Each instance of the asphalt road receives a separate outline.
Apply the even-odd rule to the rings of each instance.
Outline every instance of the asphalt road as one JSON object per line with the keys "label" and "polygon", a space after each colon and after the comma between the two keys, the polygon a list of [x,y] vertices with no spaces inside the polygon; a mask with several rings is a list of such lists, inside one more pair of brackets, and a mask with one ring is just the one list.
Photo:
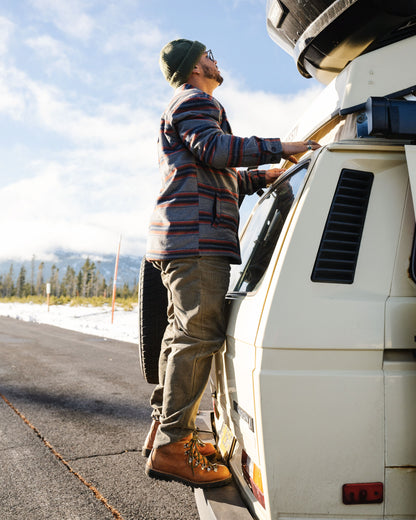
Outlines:
{"label": "asphalt road", "polygon": [[155,481],[144,474],[145,460],[141,454],[141,446],[150,424],[148,403],[152,387],[143,380],[139,369],[137,345],[82,334],[50,326],[24,322],[0,317],[0,520],[104,520],[117,518],[121,520],[161,519],[190,520],[199,518],[192,490],[180,484]]}

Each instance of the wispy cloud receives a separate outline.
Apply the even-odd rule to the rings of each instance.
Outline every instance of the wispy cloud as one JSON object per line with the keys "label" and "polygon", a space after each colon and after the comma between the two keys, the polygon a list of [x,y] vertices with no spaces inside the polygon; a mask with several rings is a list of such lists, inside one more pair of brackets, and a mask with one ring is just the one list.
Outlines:
{"label": "wispy cloud", "polygon": [[140,254],[143,249],[151,200],[156,194],[149,176],[145,175],[141,178],[123,175],[118,179],[114,178],[114,173],[109,171],[86,176],[83,181],[79,172],[69,159],[67,164],[57,163],[40,163],[32,166],[38,169],[32,177],[11,184],[0,190],[0,219],[4,224],[0,232],[2,243],[7,245],[7,251],[1,250],[2,257],[18,256],[29,259],[31,251],[39,256],[53,251],[57,248],[84,252],[89,251],[96,253],[112,252],[120,234],[124,236],[123,247],[125,253]]}
{"label": "wispy cloud", "polygon": [[321,91],[322,87],[314,85],[307,89],[291,95],[281,95],[265,91],[254,91],[240,85],[226,76],[227,81],[218,90],[218,97],[223,103],[229,116],[234,133],[241,136],[276,137],[283,139]]}
{"label": "wispy cloud", "polygon": [[94,19],[82,9],[86,5],[78,0],[31,0],[32,5],[36,8],[44,21],[51,23],[68,36],[83,40],[89,39],[93,32],[95,27]]}
{"label": "wispy cloud", "polygon": [[70,61],[68,57],[68,49],[64,44],[48,35],[43,35],[25,40],[26,45],[35,51],[40,57],[45,64],[50,74],[57,69],[70,76],[71,74],[71,68]]}
{"label": "wispy cloud", "polygon": [[55,86],[34,80],[24,72],[12,67],[0,69],[0,108],[10,117],[44,138],[46,147],[48,135],[61,139],[59,150],[51,149],[49,155],[41,159],[34,150],[26,167],[31,173],[29,178],[15,182],[9,182],[0,189],[0,221],[9,223],[0,230],[1,241],[8,246],[0,252],[1,256],[30,257],[34,252],[39,256],[58,248],[97,252],[111,252],[120,233],[124,236],[123,251],[140,255],[143,251],[148,219],[158,188],[158,181],[156,145],[159,113],[133,101],[122,104],[96,100],[89,106],[82,107],[69,93]]}
{"label": "wispy cloud", "polygon": [[10,37],[14,30],[14,24],[8,19],[4,17],[0,16],[0,55],[4,55],[7,51]]}
{"label": "wispy cloud", "polygon": [[140,54],[144,54],[146,49],[151,50],[155,49],[158,53],[162,45],[166,39],[166,33],[155,25],[150,25],[147,20],[138,20],[129,21],[122,26],[120,30],[110,35],[105,44],[103,50],[108,53],[124,51],[131,52],[139,50],[138,58],[140,58]]}

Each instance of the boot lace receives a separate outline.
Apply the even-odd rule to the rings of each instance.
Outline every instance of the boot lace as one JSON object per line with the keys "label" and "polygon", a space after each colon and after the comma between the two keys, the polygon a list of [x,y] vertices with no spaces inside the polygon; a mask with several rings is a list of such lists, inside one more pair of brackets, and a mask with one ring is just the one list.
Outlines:
{"label": "boot lace", "polygon": [[198,449],[198,445],[203,446],[205,445],[197,436],[196,432],[194,432],[191,439],[187,443],[183,444],[186,450],[185,452],[188,457],[188,464],[192,467],[197,467],[200,465],[202,470],[208,471],[217,471],[217,463],[212,463],[205,457],[200,453]]}

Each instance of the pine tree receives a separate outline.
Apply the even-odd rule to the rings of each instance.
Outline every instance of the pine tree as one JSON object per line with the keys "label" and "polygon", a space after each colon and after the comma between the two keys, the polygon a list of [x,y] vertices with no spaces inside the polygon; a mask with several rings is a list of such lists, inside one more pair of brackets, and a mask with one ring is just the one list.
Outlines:
{"label": "pine tree", "polygon": [[31,269],[30,288],[30,295],[36,294],[35,293],[34,274],[35,268],[35,255],[33,255],[31,261]]}
{"label": "pine tree", "polygon": [[82,280],[83,276],[82,275],[82,271],[80,270],[77,276],[77,282],[76,295],[78,296],[82,296]]}
{"label": "pine tree", "polygon": [[51,286],[51,294],[57,297],[61,296],[60,295],[59,276],[59,267],[58,269],[54,263],[51,268],[50,282]]}
{"label": "pine tree", "polygon": [[26,296],[26,270],[24,266],[22,264],[22,266],[19,273],[16,284],[16,296],[19,298]]}
{"label": "pine tree", "polygon": [[44,293],[45,288],[43,274],[44,267],[44,263],[42,262],[41,262],[38,267],[38,271],[36,285],[36,294],[39,296],[43,295]]}
{"label": "pine tree", "polygon": [[121,297],[125,299],[129,297],[130,295],[130,291],[127,283],[124,283],[123,286],[121,293]]}
{"label": "pine tree", "polygon": [[63,278],[61,285],[61,294],[64,296],[74,297],[76,294],[76,277],[75,270],[71,266],[67,266],[66,272]]}
{"label": "pine tree", "polygon": [[13,277],[13,264],[11,264],[10,267],[8,274],[6,276],[4,284],[5,290],[5,296],[8,297],[14,296],[15,292],[15,289]]}
{"label": "pine tree", "polygon": [[80,272],[81,276],[81,296],[86,297],[91,297],[93,294],[93,290],[95,279],[95,270],[96,268],[94,262],[91,262],[89,258],[87,258]]}

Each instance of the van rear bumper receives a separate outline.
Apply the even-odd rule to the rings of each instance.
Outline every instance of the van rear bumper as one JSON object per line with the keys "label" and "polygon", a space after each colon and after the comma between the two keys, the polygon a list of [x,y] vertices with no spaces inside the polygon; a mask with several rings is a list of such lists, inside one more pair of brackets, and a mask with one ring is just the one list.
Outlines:
{"label": "van rear bumper", "polygon": [[242,499],[235,483],[231,483],[223,487],[207,489],[195,488],[195,499],[199,515],[201,520],[252,520],[253,518]]}

